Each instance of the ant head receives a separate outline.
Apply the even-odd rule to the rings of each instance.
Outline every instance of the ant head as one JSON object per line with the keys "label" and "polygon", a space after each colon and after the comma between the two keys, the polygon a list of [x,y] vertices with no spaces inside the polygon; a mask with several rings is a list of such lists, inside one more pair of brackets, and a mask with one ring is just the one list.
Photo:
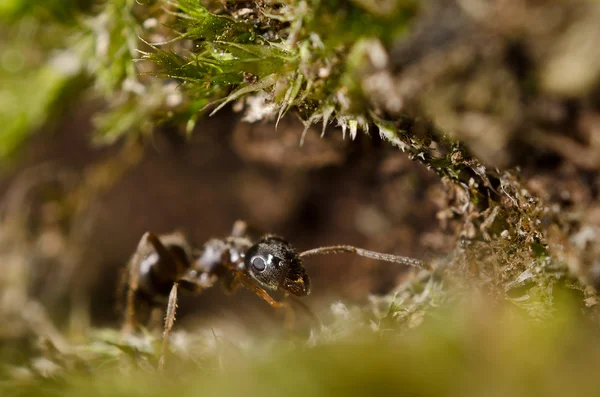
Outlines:
{"label": "ant head", "polygon": [[306,296],[310,291],[310,281],[308,276],[297,253],[291,245],[282,238],[270,235],[267,235],[254,245],[249,248],[245,257],[245,265],[249,274],[261,287],[271,290],[283,290],[297,296]]}

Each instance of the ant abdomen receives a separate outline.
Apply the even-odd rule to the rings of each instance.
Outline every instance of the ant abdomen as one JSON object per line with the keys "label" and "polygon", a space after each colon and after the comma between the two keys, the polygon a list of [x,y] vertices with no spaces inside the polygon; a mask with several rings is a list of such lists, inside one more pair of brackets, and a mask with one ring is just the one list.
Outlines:
{"label": "ant abdomen", "polygon": [[[178,265],[174,268],[171,263],[166,263],[167,261],[161,258],[158,253],[154,252],[147,255],[140,263],[139,280],[139,287],[138,292],[141,298],[152,304],[163,304],[167,301],[169,293],[173,284],[173,280],[177,278],[179,272],[189,267],[190,263],[190,259],[186,251],[182,246],[172,244],[168,244],[164,246],[176,259]],[[177,267],[183,267],[178,270]]]}

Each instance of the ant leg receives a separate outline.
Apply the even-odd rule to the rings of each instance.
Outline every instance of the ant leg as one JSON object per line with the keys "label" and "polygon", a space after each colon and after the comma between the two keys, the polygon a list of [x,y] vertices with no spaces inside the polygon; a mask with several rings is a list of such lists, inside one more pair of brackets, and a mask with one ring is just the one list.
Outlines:
{"label": "ant leg", "polygon": [[285,308],[284,321],[284,328],[288,331],[292,331],[295,327],[296,319],[295,312],[293,308],[289,303],[288,305],[288,298],[287,293],[284,299]]}
{"label": "ant leg", "polygon": [[265,290],[257,286],[242,273],[237,273],[236,278],[243,285],[268,303],[272,307],[278,309],[286,309],[285,318],[285,325],[287,329],[292,329],[295,321],[295,315],[294,308],[287,301],[293,302],[303,309],[311,319],[313,319],[317,324],[321,325],[322,323],[313,311],[304,303],[292,296],[286,295],[286,301],[282,302],[275,301]]}
{"label": "ant leg", "polygon": [[154,335],[159,329],[163,328],[163,312],[164,312],[162,307],[157,306],[151,309],[148,324],[148,330]]}
{"label": "ant leg", "polygon": [[231,295],[237,291],[241,285],[241,282],[239,278],[236,273],[232,272],[227,272],[221,279],[222,283],[222,287],[227,295]]}
{"label": "ant leg", "polygon": [[257,240],[265,234],[260,230],[256,229],[256,228],[249,224],[245,221],[241,220],[238,220],[234,223],[230,237],[237,238],[248,238],[252,240],[256,239]]}
{"label": "ant leg", "polygon": [[178,283],[174,283],[169,296],[168,304],[165,319],[163,338],[162,348],[158,366],[159,371],[161,372],[164,370],[165,360],[165,356],[167,351],[169,336],[171,330],[175,321],[175,317],[177,305],[177,295]]}
{"label": "ant leg", "polygon": [[126,335],[132,333],[135,329],[137,325],[136,322],[135,308],[136,294],[139,287],[140,271],[140,265],[148,251],[148,240],[150,233],[147,232],[143,235],[138,244],[137,248],[128,264],[128,274],[127,289],[125,322],[122,329],[122,335]]}
{"label": "ant leg", "polygon": [[[286,329],[290,330],[294,328],[295,318],[295,312],[293,307],[288,302],[289,296],[284,297],[286,300],[282,302],[275,301],[265,290],[252,283],[244,274],[239,273],[238,278],[242,285],[246,287],[256,294],[262,299],[266,301],[270,306],[276,309],[285,309],[284,325]],[[320,324],[320,322],[316,316],[305,304],[294,299],[294,302],[307,311],[310,317],[316,320],[316,322]]]}
{"label": "ant leg", "polygon": [[122,328],[122,336],[128,335],[132,333],[137,327],[137,322],[135,314],[135,296],[137,289],[137,284],[130,282],[127,295],[126,314],[125,322]]}
{"label": "ant leg", "polygon": [[116,303],[115,305],[115,309],[117,313],[123,313],[125,308],[125,295],[128,290],[129,272],[128,266],[123,268],[119,270],[118,281],[116,293],[115,298]]}
{"label": "ant leg", "polygon": [[248,223],[242,220],[236,220],[233,226],[231,234],[232,237],[242,237],[246,236],[248,229]]}
{"label": "ant leg", "polygon": [[322,323],[316,314],[303,302],[296,297],[295,296],[287,295],[287,297],[289,301],[294,303],[294,304],[299,306],[314,322],[320,326],[322,325]]}
{"label": "ant leg", "polygon": [[280,302],[276,301],[263,289],[259,287],[254,284],[242,273],[238,273],[239,280],[241,284],[256,294],[262,299],[266,301],[270,306],[277,309],[282,308],[290,306],[284,302]]}
{"label": "ant leg", "polygon": [[317,326],[322,326],[322,323],[316,314],[303,302],[293,295],[285,294],[285,303],[286,307],[285,320],[285,328],[289,330],[293,330],[295,325],[296,315],[296,309],[293,307],[297,305]]}
{"label": "ant leg", "polygon": [[165,265],[166,269],[169,273],[176,273],[180,269],[181,265],[166,248],[154,233],[146,232],[139,241],[137,248],[128,265],[128,285],[126,301],[126,314],[125,321],[121,334],[126,335],[132,333],[137,326],[137,322],[135,310],[136,297],[141,275],[141,265],[146,256],[151,253],[153,248]]}

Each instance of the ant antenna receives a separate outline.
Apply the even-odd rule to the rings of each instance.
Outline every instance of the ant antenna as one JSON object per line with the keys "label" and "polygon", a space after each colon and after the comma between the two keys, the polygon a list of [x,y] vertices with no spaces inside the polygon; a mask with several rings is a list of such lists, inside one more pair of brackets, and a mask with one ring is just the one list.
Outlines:
{"label": "ant antenna", "polygon": [[347,245],[339,245],[337,246],[321,247],[305,251],[299,254],[299,257],[307,257],[319,255],[343,253],[350,253],[369,258],[389,262],[412,266],[427,270],[431,270],[431,266],[417,259],[413,258],[380,253],[359,248]]}

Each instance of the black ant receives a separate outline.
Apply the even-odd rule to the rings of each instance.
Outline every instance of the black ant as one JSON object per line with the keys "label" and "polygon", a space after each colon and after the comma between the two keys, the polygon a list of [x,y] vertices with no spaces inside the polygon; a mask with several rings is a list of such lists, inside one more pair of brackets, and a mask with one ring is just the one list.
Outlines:
{"label": "black ant", "polygon": [[353,253],[364,257],[423,268],[429,268],[422,261],[411,258],[379,253],[345,245],[315,248],[298,254],[291,244],[280,237],[268,234],[257,239],[253,237],[246,223],[238,220],[234,225],[231,236],[221,239],[212,239],[206,242],[200,250],[193,250],[181,233],[175,233],[158,236],[148,232],[143,235],[128,265],[128,283],[126,317],[123,332],[131,332],[136,326],[135,304],[136,300],[144,301],[154,307],[167,304],[164,327],[162,352],[158,368],[163,367],[169,335],[174,323],[179,288],[196,294],[220,281],[226,292],[233,293],[242,285],[255,293],[272,307],[277,308],[287,307],[285,302],[279,302],[273,299],[267,291],[283,292],[285,297],[292,295],[300,298],[310,293],[310,279],[302,263],[302,258],[323,254],[342,253]]}

